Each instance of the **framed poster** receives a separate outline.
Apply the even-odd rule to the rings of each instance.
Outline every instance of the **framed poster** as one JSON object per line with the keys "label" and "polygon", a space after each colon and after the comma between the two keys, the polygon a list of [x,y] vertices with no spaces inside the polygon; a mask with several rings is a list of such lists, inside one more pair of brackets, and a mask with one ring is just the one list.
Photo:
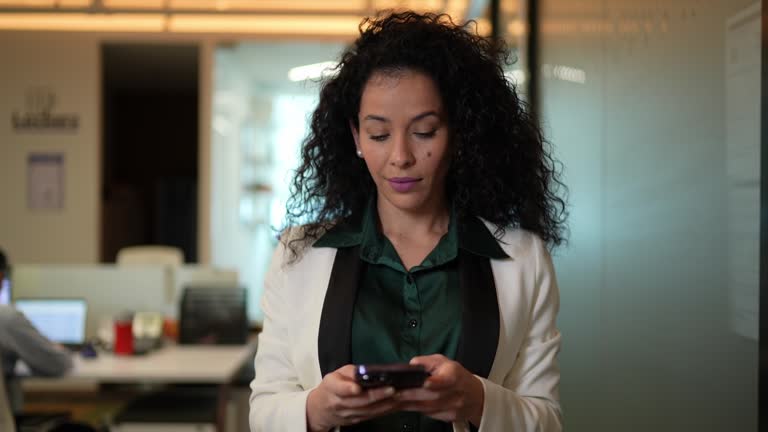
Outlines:
{"label": "framed poster", "polygon": [[28,155],[27,167],[28,173],[27,191],[28,207],[31,210],[59,210],[64,208],[64,155],[61,153],[32,153]]}

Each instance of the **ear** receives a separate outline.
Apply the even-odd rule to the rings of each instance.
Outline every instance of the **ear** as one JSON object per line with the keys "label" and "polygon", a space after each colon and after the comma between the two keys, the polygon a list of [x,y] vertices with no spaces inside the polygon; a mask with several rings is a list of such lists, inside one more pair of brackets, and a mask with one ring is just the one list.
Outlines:
{"label": "ear", "polygon": [[359,131],[354,125],[353,121],[349,119],[349,126],[355,143],[356,149],[357,150],[362,150],[360,149],[359,138]]}

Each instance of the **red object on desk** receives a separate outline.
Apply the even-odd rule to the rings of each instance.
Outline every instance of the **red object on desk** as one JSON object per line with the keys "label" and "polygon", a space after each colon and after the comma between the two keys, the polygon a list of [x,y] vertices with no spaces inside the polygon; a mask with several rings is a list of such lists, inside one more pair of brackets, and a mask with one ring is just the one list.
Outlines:
{"label": "red object on desk", "polygon": [[132,320],[116,320],[114,323],[114,353],[122,355],[133,355],[133,341]]}

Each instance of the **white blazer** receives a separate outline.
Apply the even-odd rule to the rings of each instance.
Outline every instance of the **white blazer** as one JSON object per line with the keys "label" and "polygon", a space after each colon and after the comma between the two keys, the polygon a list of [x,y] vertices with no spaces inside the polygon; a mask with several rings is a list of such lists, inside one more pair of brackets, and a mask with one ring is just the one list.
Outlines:
{"label": "white blazer", "polygon": [[[471,369],[457,357],[461,363],[481,380],[485,392],[482,418],[479,431],[558,432],[562,430],[562,417],[559,399],[560,372],[557,361],[561,337],[555,323],[559,307],[559,293],[551,258],[540,238],[527,231],[509,229],[499,243],[510,259],[490,259],[488,283],[495,291],[496,306],[468,319],[465,306],[462,322],[470,328],[462,333],[467,362],[477,366]],[[341,314],[350,317],[353,300],[342,291],[328,292],[355,270],[348,267],[360,259],[347,259],[341,266],[343,249],[307,247],[299,261],[287,265],[287,252],[281,243],[276,250],[266,277],[263,297],[264,327],[259,339],[255,362],[255,377],[251,384],[249,421],[251,432],[306,431],[306,400],[309,392],[321,382],[323,375],[344,364],[344,352],[335,358],[328,360],[347,346],[349,321],[338,320],[339,309],[327,310],[332,303],[347,303]],[[472,291],[465,301],[475,299],[475,285],[482,285],[482,261],[476,271],[462,279]],[[471,430],[467,422],[453,422],[454,432]],[[496,319],[490,332],[486,315],[495,315]],[[492,345],[484,346],[475,340],[489,340]],[[326,293],[334,300],[324,307]]]}

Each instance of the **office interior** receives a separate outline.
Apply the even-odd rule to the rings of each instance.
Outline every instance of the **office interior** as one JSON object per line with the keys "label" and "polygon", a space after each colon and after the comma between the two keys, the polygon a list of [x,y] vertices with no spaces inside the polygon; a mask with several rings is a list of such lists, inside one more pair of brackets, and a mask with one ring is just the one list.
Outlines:
{"label": "office interior", "polygon": [[[212,356],[226,365],[227,375],[182,381],[152,353],[119,359],[166,371],[170,376],[121,381],[93,371],[93,379],[24,378],[25,408],[34,412],[63,411],[96,427],[121,427],[114,420],[133,400],[174,386],[196,391],[207,386],[212,419],[192,420],[214,430],[247,430],[248,367],[262,316],[259,305],[263,277],[282,219],[290,176],[323,75],[356,33],[360,19],[381,9],[404,8],[449,13],[456,21],[475,20],[478,32],[505,38],[516,60],[504,69],[541,123],[562,167],[569,203],[569,242],[553,252],[561,295],[561,398],[565,426],[572,431],[754,431],[764,427],[761,360],[760,281],[767,240],[761,225],[762,153],[763,2],[752,0],[272,0],[2,0],[0,6],[0,243],[12,263],[11,299],[83,299],[88,303],[84,337],[94,339],[126,311],[155,313],[176,324],[186,287],[244,288],[249,333],[241,345],[192,345],[197,363]],[[172,262],[129,264],[117,262],[120,250],[135,245],[169,245],[183,257]]]}

